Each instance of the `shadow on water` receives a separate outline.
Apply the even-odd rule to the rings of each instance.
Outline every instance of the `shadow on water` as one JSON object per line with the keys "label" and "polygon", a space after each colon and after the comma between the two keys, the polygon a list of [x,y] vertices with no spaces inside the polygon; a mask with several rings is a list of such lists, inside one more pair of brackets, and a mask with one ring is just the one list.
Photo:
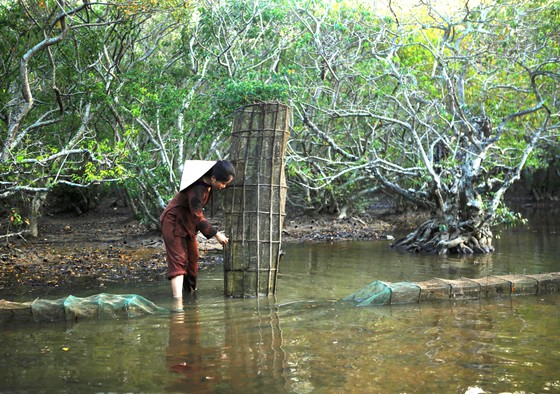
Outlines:
{"label": "shadow on water", "polygon": [[[277,296],[263,299],[228,299],[223,297],[223,273],[219,270],[202,271],[198,294],[184,299],[183,313],[102,320],[23,325],[13,321],[4,321],[0,326],[0,392],[188,392],[207,393],[422,392],[463,393],[479,389],[488,392],[560,392],[557,366],[560,362],[560,298],[556,295],[507,297],[485,300],[357,308],[341,299],[373,281],[427,280],[434,277],[453,278],[503,274],[560,271],[558,232],[549,228],[505,229],[497,243],[497,252],[489,256],[460,258],[398,254],[384,241],[286,245],[286,255],[281,264]],[[166,308],[174,307],[169,295],[168,281],[133,289],[118,287],[106,290],[118,293],[136,292]]]}

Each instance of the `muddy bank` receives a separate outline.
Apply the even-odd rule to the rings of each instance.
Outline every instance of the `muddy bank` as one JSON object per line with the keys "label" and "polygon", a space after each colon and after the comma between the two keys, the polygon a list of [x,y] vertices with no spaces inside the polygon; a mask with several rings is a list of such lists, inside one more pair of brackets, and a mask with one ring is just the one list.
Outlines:
{"label": "muddy bank", "polygon": [[[115,283],[138,285],[165,280],[166,266],[163,245],[158,232],[148,230],[134,219],[127,208],[107,203],[84,215],[64,214],[43,217],[39,223],[40,236],[34,239],[16,239],[0,245],[0,298],[15,294],[34,293],[47,294],[66,293],[78,289],[96,289],[101,291]],[[331,242],[354,239],[365,240],[385,239],[412,228],[423,219],[424,215],[412,213],[408,215],[394,215],[381,211],[374,215],[351,216],[342,220],[332,216],[308,216],[292,213],[286,217],[282,242]],[[200,238],[201,257],[200,270],[222,263],[221,247],[216,241]],[[208,218],[220,228],[223,221],[219,216]]]}

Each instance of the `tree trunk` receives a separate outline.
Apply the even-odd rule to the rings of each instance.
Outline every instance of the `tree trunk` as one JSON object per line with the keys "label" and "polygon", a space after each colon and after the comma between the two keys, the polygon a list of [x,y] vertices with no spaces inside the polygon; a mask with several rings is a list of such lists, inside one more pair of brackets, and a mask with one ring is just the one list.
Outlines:
{"label": "tree trunk", "polygon": [[30,216],[29,221],[30,219],[30,232],[31,236],[36,237],[38,236],[38,218],[41,217],[42,211],[43,202],[44,202],[47,196],[47,192],[39,192],[34,195],[31,203]]}

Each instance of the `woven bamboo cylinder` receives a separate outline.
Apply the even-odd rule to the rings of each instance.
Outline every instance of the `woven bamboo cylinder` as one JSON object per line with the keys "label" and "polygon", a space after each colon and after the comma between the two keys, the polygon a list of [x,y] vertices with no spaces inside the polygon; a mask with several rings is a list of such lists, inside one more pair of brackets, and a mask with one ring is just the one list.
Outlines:
{"label": "woven bamboo cylinder", "polygon": [[291,112],[288,106],[278,103],[261,103],[244,107],[235,114],[231,139],[230,158],[236,169],[236,177],[225,193],[226,218],[225,222],[226,232],[229,236],[229,244],[225,247],[224,264],[224,288],[226,296],[239,297],[252,297],[267,296],[275,294],[280,253],[282,229],[284,219],[287,188],[284,171],[284,156],[289,136],[289,126],[291,119]]}

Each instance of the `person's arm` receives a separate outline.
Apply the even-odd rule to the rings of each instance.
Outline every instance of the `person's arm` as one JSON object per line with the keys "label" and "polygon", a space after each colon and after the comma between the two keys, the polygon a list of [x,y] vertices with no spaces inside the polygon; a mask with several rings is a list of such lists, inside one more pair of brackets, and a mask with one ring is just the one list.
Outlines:
{"label": "person's arm", "polygon": [[[199,187],[193,187],[193,188],[189,197],[189,205],[190,211],[192,215],[192,219],[197,229],[208,239],[216,236],[218,232],[208,221],[204,216],[203,211],[204,206],[204,202],[207,196],[205,195],[206,191],[204,185]],[[219,239],[217,240],[222,243]]]}

